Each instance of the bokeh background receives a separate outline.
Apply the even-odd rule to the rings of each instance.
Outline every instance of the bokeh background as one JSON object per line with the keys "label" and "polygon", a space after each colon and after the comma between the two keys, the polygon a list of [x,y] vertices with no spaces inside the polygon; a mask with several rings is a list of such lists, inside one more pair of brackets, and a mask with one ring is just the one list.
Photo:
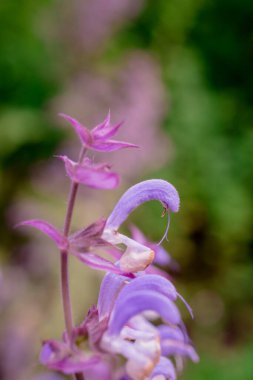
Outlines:
{"label": "bokeh background", "polygon": [[[172,216],[169,239],[164,245],[180,265],[180,271],[173,274],[177,288],[194,308],[195,318],[193,322],[184,310],[187,326],[201,358],[199,365],[188,363],[181,379],[208,379],[253,380],[253,262],[252,246],[253,130],[253,2],[249,0],[71,0],[1,0],[0,5],[0,218],[0,379],[5,380],[46,380],[45,370],[38,364],[39,347],[43,338],[60,337],[63,327],[59,290],[58,255],[52,243],[36,232],[12,229],[19,220],[36,217],[47,219],[61,228],[65,212],[68,183],[62,164],[53,155],[61,153],[68,154],[74,159],[78,156],[79,144],[73,132],[57,114],[61,112],[68,113],[90,127],[101,121],[110,107],[113,122],[125,120],[119,137],[140,145],[142,149],[123,151],[106,156],[94,155],[95,159],[108,161],[123,176],[120,188],[113,192],[81,190],[72,228],[80,228],[102,216],[106,217],[122,192],[134,182],[149,178],[164,178],[176,185],[181,197],[181,213]],[[102,274],[88,269],[71,260],[71,285],[76,323],[80,322],[91,304],[95,303]],[[136,223],[153,241],[159,241],[165,228],[160,205],[152,202],[133,213],[129,221]]]}

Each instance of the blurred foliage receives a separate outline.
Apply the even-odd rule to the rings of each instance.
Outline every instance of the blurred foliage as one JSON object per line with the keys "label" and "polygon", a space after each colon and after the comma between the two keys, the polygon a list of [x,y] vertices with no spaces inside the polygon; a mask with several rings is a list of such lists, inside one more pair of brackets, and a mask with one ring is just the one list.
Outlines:
{"label": "blurred foliage", "polygon": [[[253,345],[249,343],[253,335],[252,307],[253,295],[252,280],[253,276],[252,229],[253,157],[252,153],[253,139],[253,74],[252,70],[253,48],[253,2],[249,0],[147,0],[141,13],[123,26],[113,37],[109,39],[97,55],[85,53],[82,57],[86,65],[96,65],[105,68],[113,62],[123,61],[126,53],[134,49],[141,49],[153,55],[160,62],[164,82],[172,104],[162,127],[172,139],[174,155],[169,164],[151,175],[164,178],[174,183],[179,190],[182,201],[182,211],[172,222],[170,249],[182,265],[182,274],[179,282],[194,303],[195,296],[202,289],[212,290],[223,302],[224,312],[219,320],[211,326],[196,327],[194,332],[202,359],[198,366],[190,365],[183,378],[190,379],[251,379],[253,375],[252,360]],[[70,73],[64,47],[55,34],[51,39],[44,35],[40,26],[40,15],[45,11],[55,13],[62,8],[58,3],[48,0],[35,1],[30,0],[14,1],[3,0],[0,4],[1,29],[0,34],[0,70],[1,74],[0,91],[1,97],[0,114],[0,176],[1,180],[0,197],[1,243],[5,252],[16,244],[12,233],[8,232],[7,211],[18,192],[26,184],[30,169],[34,163],[51,155],[64,137],[55,127],[47,112],[52,97],[61,92],[63,76]],[[159,240],[161,229],[153,220],[157,214],[157,207],[152,205],[134,215],[136,222],[155,240]]]}
{"label": "blurred foliage", "polygon": [[0,139],[1,143],[0,156],[0,176],[1,180],[0,197],[0,218],[1,228],[0,233],[2,245],[9,247],[13,238],[13,232],[7,233],[6,218],[6,212],[13,201],[15,195],[24,184],[32,164],[52,154],[61,139],[62,134],[53,127],[43,108],[50,98],[55,92],[58,86],[53,68],[54,57],[50,54],[50,50],[41,36],[37,24],[37,20],[42,7],[50,1],[11,1],[3,0],[0,5],[1,28],[0,33],[0,71],[1,75],[0,88]]}
{"label": "blurred foliage", "polygon": [[40,29],[38,26],[40,12],[49,1],[47,0],[34,1],[30,0],[15,1],[2,0],[0,7],[1,24],[0,39],[1,52],[0,59],[1,85],[0,83],[1,101],[2,105],[19,105],[25,107],[41,108],[49,98],[55,92],[57,85],[53,68],[54,64],[54,58],[50,53],[48,48],[40,34]]}

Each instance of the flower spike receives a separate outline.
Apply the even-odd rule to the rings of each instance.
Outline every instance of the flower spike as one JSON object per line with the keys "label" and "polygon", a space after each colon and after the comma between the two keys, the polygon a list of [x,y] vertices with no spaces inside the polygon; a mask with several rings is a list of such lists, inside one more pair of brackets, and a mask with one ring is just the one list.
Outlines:
{"label": "flower spike", "polygon": [[[90,130],[69,115],[60,115],[71,124],[83,145],[77,163],[64,156],[58,156],[64,162],[66,172],[71,181],[67,207],[64,223],[63,233],[47,221],[35,219],[22,222],[17,226],[31,226],[41,231],[52,239],[60,250],[61,270],[61,284],[65,329],[60,340],[47,340],[43,342],[39,361],[48,368],[77,379],[132,380],[153,380],[162,378],[166,380],[177,380],[177,373],[182,370],[184,357],[197,362],[198,356],[188,336],[178,308],[175,302],[182,299],[192,316],[192,310],[170,280],[169,275],[152,264],[173,265],[173,261],[162,247],[150,241],[135,227],[131,227],[132,239],[120,233],[119,229],[131,212],[147,201],[157,200],[162,204],[164,211],[162,217],[168,213],[168,221],[163,240],[167,235],[169,227],[170,213],[178,211],[180,202],[179,196],[174,186],[164,180],[158,179],[143,181],[129,188],[122,196],[107,219],[101,218],[86,227],[71,234],[71,225],[75,202],[79,184],[98,189],[112,189],[118,186],[119,180],[118,174],[110,171],[110,167],[106,163],[96,164],[84,156],[87,149],[104,152],[108,152],[137,145],[111,140],[122,124],[111,125],[110,111],[104,121]],[[97,305],[91,307],[81,324],[77,326],[73,324],[71,300],[69,287],[68,256],[73,256],[91,268],[107,272],[101,284]],[[100,255],[96,250],[102,249],[111,256],[110,261]]]}

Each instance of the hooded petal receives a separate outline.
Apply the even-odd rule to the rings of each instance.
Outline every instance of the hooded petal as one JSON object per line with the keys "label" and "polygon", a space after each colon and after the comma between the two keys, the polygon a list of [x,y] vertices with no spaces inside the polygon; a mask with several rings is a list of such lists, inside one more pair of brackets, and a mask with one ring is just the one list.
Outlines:
{"label": "hooded petal", "polygon": [[147,290],[143,290],[141,291],[137,291],[132,294],[128,294],[124,297],[118,297],[115,304],[110,322],[109,323],[109,328],[108,333],[111,335],[115,335],[119,334],[124,325],[134,316],[143,312],[151,310],[156,312],[166,321],[173,324],[179,324],[181,319],[179,311],[172,301],[165,296],[157,293],[158,292]]}
{"label": "hooded petal", "polygon": [[177,292],[173,284],[168,280],[158,275],[152,274],[154,275],[142,275],[134,279],[125,286],[121,291],[119,295],[120,299],[126,297],[132,293],[133,294],[144,289],[147,291],[152,291],[165,296],[169,298],[170,300],[175,301],[177,297]]}
{"label": "hooded petal", "polygon": [[51,224],[46,221],[37,219],[31,219],[33,220],[28,220],[21,222],[17,225],[17,227],[24,226],[30,226],[35,228],[39,230],[45,234],[53,240],[56,244],[59,249],[64,249],[68,246],[68,242],[66,238],[64,237],[60,231]]}
{"label": "hooded petal", "polygon": [[153,200],[158,200],[168,209],[176,213],[179,209],[179,197],[177,191],[174,186],[167,182],[163,180],[158,179],[154,179],[141,182],[131,187],[125,192],[116,205],[113,210],[108,219],[106,224],[106,228],[111,229],[117,230],[120,226],[127,218],[132,211],[140,205],[145,202]]}
{"label": "hooded petal", "polygon": [[67,174],[71,180],[77,183],[80,183],[92,188],[103,189],[111,189],[116,188],[119,184],[119,177],[116,172],[111,172],[106,164],[101,165],[91,164],[90,160],[86,158],[82,164],[77,163],[71,160],[66,156],[59,156],[64,161]]}

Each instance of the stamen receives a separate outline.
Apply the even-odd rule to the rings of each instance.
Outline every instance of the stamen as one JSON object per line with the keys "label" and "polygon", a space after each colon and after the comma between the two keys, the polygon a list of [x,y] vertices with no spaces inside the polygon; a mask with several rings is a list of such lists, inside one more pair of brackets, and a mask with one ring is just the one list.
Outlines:
{"label": "stamen", "polygon": [[162,216],[165,215],[164,212],[165,210],[165,214],[167,211],[168,217],[168,219],[166,229],[164,234],[162,238],[157,245],[160,245],[163,241],[165,238],[168,242],[168,237],[167,237],[170,224],[170,216],[169,209],[164,207],[164,209]]}
{"label": "stamen", "polygon": [[181,300],[184,304],[189,312],[192,318],[193,320],[194,318],[194,314],[193,316],[192,308],[190,306],[182,296],[178,293],[177,294],[177,295]]}

